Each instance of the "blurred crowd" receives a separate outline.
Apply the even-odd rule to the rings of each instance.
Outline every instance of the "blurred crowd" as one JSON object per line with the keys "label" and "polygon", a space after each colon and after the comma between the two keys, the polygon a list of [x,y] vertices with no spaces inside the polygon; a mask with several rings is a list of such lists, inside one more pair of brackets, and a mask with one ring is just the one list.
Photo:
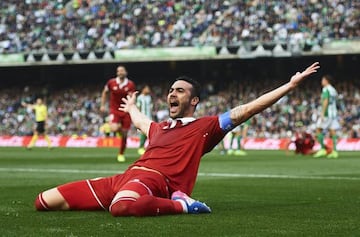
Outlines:
{"label": "blurred crowd", "polygon": [[[34,113],[21,106],[21,101],[34,102],[37,96],[44,97],[48,108],[48,119],[47,126],[49,135],[82,136],[102,136],[100,128],[106,121],[107,114],[100,113],[100,95],[103,85],[89,85],[85,87],[77,86],[49,91],[45,90],[37,91],[33,88],[27,86],[21,90],[12,88],[0,90],[0,135],[31,135],[35,123]],[[315,130],[315,124],[320,111],[320,99],[321,87],[318,82],[307,81],[301,87],[283,98],[274,105],[251,119],[251,125],[249,129],[249,137],[278,138],[290,137],[299,129]],[[264,88],[272,89],[277,84],[281,83],[268,80],[261,81],[261,83],[255,83],[249,80],[239,81],[234,81],[228,84],[226,89],[216,90],[212,83],[204,84],[201,101],[197,108],[196,117],[207,115],[216,115],[237,105],[251,101],[265,92]],[[338,108],[340,121],[342,128],[338,131],[341,138],[360,138],[360,85],[356,82],[346,81],[337,82],[335,86],[339,94]],[[168,118],[166,99],[167,85],[152,85],[152,95],[154,103],[153,119],[160,121]],[[136,135],[136,129],[132,128],[131,135]]]}
{"label": "blurred crowd", "polygon": [[150,0],[24,0],[0,1],[0,53],[69,51],[98,50],[114,50],[124,48],[149,47],[168,47],[214,45],[238,45],[244,42],[257,42],[262,43],[271,42],[282,43],[290,45],[321,44],[328,39],[352,39],[360,37],[360,1],[350,0],[302,0],[288,1],[270,0],[162,0],[156,1]]}

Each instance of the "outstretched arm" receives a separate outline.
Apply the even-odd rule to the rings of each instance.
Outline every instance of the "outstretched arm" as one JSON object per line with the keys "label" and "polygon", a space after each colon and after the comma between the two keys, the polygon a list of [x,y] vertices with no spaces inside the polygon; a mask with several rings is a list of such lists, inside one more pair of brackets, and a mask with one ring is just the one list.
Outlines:
{"label": "outstretched arm", "polygon": [[34,105],[33,104],[29,104],[25,102],[21,102],[21,105],[24,107],[31,108],[29,109],[34,109]]}
{"label": "outstretched arm", "polygon": [[251,117],[269,107],[279,100],[282,97],[298,86],[302,81],[310,75],[316,72],[320,67],[317,61],[300,73],[298,72],[292,76],[289,82],[275,89],[244,105],[240,105],[234,108],[230,112],[230,117],[232,122],[235,127]]}
{"label": "outstretched arm", "polygon": [[131,119],[135,127],[139,129],[145,134],[148,136],[148,133],[152,120],[147,117],[147,116],[140,112],[136,105],[136,95],[138,94],[138,90],[130,95],[127,95],[126,98],[121,99],[124,103],[125,104],[121,104],[119,110],[130,113]]}

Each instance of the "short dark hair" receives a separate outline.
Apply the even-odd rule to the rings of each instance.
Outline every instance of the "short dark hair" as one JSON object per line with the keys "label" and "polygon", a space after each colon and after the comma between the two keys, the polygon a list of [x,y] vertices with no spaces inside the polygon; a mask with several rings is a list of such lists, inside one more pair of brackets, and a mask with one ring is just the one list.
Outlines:
{"label": "short dark hair", "polygon": [[191,94],[192,92],[192,97],[198,97],[200,101],[200,96],[201,88],[200,83],[192,78],[191,78],[187,76],[181,76],[175,79],[175,81],[177,81],[182,80],[187,82],[191,84],[193,88]]}
{"label": "short dark hair", "polygon": [[332,76],[328,74],[324,75],[323,78],[324,78],[331,84],[335,83],[334,82],[334,80],[333,76]]}

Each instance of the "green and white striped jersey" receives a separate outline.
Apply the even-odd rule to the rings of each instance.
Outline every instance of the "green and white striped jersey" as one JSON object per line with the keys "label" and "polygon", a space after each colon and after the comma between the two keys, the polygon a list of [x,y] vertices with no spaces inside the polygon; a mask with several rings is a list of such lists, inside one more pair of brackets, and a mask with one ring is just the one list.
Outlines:
{"label": "green and white striped jersey", "polygon": [[137,106],[141,112],[151,119],[152,119],[152,111],[153,107],[152,100],[151,96],[149,95],[140,94],[137,98]]}
{"label": "green and white striped jersey", "polygon": [[326,99],[328,99],[328,106],[326,109],[325,113],[325,117],[332,118],[336,118],[337,116],[337,108],[336,103],[337,97],[338,95],[336,90],[333,86],[329,85],[326,86],[322,88],[321,100],[322,102]]}

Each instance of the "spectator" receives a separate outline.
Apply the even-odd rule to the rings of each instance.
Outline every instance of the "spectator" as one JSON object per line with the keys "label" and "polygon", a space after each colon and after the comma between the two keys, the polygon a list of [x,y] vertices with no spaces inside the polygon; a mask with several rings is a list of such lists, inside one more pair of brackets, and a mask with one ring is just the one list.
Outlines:
{"label": "spectator", "polygon": [[93,0],[73,1],[67,0],[51,1],[47,0],[29,1],[10,1],[0,1],[0,53],[10,53],[46,51],[114,50],[124,48],[149,47],[169,47],[211,45],[237,45],[242,42],[274,42],[287,44],[291,47],[302,46],[306,44],[320,44],[329,39],[352,39],[360,37],[359,23],[360,1],[346,1],[332,0],[325,2],[316,0],[310,1],[233,1],[221,0],[209,1],[169,0],[151,1],[147,0],[137,1],[101,1]]}
{"label": "spectator", "polygon": [[[85,87],[73,86],[69,88],[58,89],[51,92],[51,96],[47,100],[49,114],[48,121],[48,135],[62,134],[70,136],[74,134],[78,135],[99,136],[99,129],[103,121],[101,114],[97,112],[97,107],[100,103],[100,94],[97,89],[102,85],[89,84]],[[300,125],[308,126],[310,130],[315,130],[316,115],[319,101],[312,89],[318,87],[315,81],[308,81],[302,85],[302,89],[294,91],[290,94],[277,102],[270,110],[266,110],[254,117],[253,125],[249,127],[248,137],[278,138],[292,136],[292,132]],[[255,83],[249,80],[227,82],[227,87],[220,90],[214,85],[209,87],[212,91],[203,93],[204,98],[197,108],[196,116],[215,115],[225,110],[239,101],[246,103],[264,92],[259,86],[275,82],[270,78],[268,79],[261,79],[261,83]],[[0,135],[30,135],[32,131],[32,120],[20,104],[21,100],[31,101],[38,92],[32,89],[32,95],[17,88],[0,89],[0,130]],[[339,116],[342,129],[338,137],[345,138],[359,137],[360,131],[360,91],[355,79],[340,81],[336,84],[339,93]],[[165,109],[166,105],[164,97],[165,87],[158,84],[152,87],[153,91],[154,111],[155,119],[159,121],[166,119],[168,115]],[[132,129],[128,136],[136,136],[136,130]]]}

